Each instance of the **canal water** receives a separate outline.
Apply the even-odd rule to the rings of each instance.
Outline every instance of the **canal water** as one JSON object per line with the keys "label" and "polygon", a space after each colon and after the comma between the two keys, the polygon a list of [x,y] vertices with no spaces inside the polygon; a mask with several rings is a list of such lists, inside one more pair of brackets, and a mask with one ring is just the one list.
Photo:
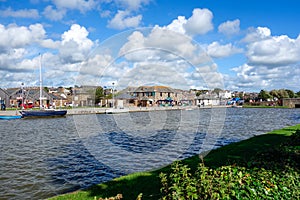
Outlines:
{"label": "canal water", "polygon": [[198,154],[203,151],[218,147],[265,133],[269,131],[300,123],[300,109],[275,109],[219,108],[217,109],[206,109],[163,111],[125,113],[116,115],[104,115],[106,114],[68,116],[64,118],[28,119],[5,121],[0,121],[0,199],[44,199],[56,195],[84,188],[131,172],[155,169],[170,163],[176,159],[181,159]]}

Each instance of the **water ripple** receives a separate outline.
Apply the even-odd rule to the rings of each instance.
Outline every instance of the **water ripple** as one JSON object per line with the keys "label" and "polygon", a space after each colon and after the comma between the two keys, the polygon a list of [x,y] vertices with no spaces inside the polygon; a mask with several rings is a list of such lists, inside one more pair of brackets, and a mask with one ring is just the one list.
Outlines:
{"label": "water ripple", "polygon": [[[203,109],[199,114],[199,118],[195,118],[195,114],[199,110],[191,111],[191,120],[182,124],[180,112],[166,112],[165,121],[163,128],[154,127],[162,112],[144,113],[130,113],[131,123],[135,124],[135,129],[129,127],[121,128],[122,121],[117,122],[113,115],[97,115],[97,119],[101,124],[103,130],[88,138],[80,138],[77,133],[74,122],[73,117],[46,119],[0,121],[0,132],[1,136],[0,145],[0,199],[44,199],[59,194],[79,189],[126,174],[128,171],[109,166],[102,161],[110,159],[117,163],[122,161],[128,152],[135,153],[138,157],[136,165],[126,165],[128,169],[142,166],[146,169],[156,168],[169,161],[171,157],[178,158],[184,158],[201,153],[203,146],[203,141],[213,135],[208,135],[208,126],[213,114],[211,109]],[[210,141],[215,148],[235,142],[276,129],[300,123],[300,109],[246,109],[227,109],[225,121],[221,135]],[[175,147],[179,145],[174,136],[179,133],[192,136],[193,140],[188,144],[184,153]],[[120,152],[116,151],[111,154],[100,154],[105,151],[102,143],[106,138],[110,144],[124,150]],[[170,152],[169,157],[159,150],[163,149],[172,142],[171,147],[175,152]],[[198,130],[194,133],[183,133],[186,127]],[[90,149],[97,151],[101,157],[96,159],[91,153]],[[86,146],[86,141],[93,141],[95,146],[91,147]],[[151,159],[144,154],[154,154],[157,158]],[[209,131],[213,131],[214,126],[219,126],[216,121]]]}

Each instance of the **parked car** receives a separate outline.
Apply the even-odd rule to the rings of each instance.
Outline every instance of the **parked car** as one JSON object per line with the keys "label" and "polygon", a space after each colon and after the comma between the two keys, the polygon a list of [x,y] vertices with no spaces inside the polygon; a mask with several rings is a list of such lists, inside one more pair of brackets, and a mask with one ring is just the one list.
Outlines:
{"label": "parked car", "polygon": [[21,104],[21,108],[22,107],[25,109],[29,109],[34,107],[33,104],[34,103],[29,103],[27,104]]}

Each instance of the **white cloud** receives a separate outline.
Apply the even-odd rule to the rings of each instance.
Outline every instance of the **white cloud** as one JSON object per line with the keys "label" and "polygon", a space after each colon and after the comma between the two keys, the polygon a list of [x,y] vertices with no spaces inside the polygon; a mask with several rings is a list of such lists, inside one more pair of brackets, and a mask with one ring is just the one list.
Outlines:
{"label": "white cloud", "polygon": [[[166,27],[156,26],[149,31],[143,30],[145,32],[137,31],[133,32],[128,38],[128,42],[123,45],[119,52],[119,56],[124,56],[127,61],[133,62],[136,69],[135,69],[122,78],[128,82],[139,81],[138,85],[142,83],[146,84],[155,81],[160,84],[164,84],[179,88],[184,88],[200,87],[205,84],[207,87],[223,85],[222,78],[217,72],[216,65],[213,65],[212,61],[199,46],[200,45],[195,44],[191,38],[170,30]],[[210,67],[203,68],[203,65]]]}
{"label": "white cloud", "polygon": [[61,56],[64,57],[65,61],[68,62],[81,61],[85,59],[85,57],[90,51],[93,46],[93,42],[87,37],[89,33],[88,32],[85,27],[83,27],[77,24],[73,24],[70,29],[62,34],[61,39],[62,37],[61,45],[59,49]]}
{"label": "white cloud", "polygon": [[227,21],[219,25],[218,30],[219,32],[224,34],[227,35],[233,35],[239,33],[240,29],[240,21],[241,20],[237,19],[233,21]]}
{"label": "white cloud", "polygon": [[254,65],[265,65],[277,67],[278,66],[288,65],[294,63],[300,62],[300,34],[296,39],[292,39],[285,35],[277,36],[271,36],[267,32],[267,38],[260,40],[254,41],[248,44],[247,49],[247,57],[250,63]]}
{"label": "white cloud", "polygon": [[52,1],[56,6],[59,9],[69,9],[78,10],[82,12],[83,12],[94,9],[97,4],[94,0],[63,0],[65,1],[59,0],[52,0]]}
{"label": "white cloud", "polygon": [[137,10],[141,8],[143,4],[144,5],[146,5],[152,0],[115,0],[115,1],[118,5],[124,9],[129,10]]}
{"label": "white cloud", "polygon": [[207,9],[201,9],[197,8],[193,10],[193,13],[191,17],[187,19],[186,23],[184,25],[183,23],[184,30],[185,29],[187,34],[190,35],[205,34],[211,30],[213,29],[213,25],[212,21],[213,15],[211,11]]}
{"label": "white cloud", "polygon": [[216,58],[228,57],[229,56],[237,53],[241,53],[243,50],[234,46],[230,43],[223,45],[219,44],[219,42],[213,42],[207,47],[207,51],[208,55],[213,57]]}
{"label": "white cloud", "polygon": [[182,34],[186,34],[184,33],[186,32],[183,26],[185,24],[186,24],[187,21],[185,17],[183,16],[178,16],[178,18],[172,21],[172,23],[167,26],[168,29]]}
{"label": "white cloud", "polygon": [[[232,69],[236,74],[236,78],[228,77],[226,81],[229,83],[229,87],[242,89],[254,91],[252,90],[257,89],[257,90],[264,89],[269,90],[273,89],[286,88],[290,88],[298,91],[299,86],[297,83],[300,78],[300,70],[299,66],[295,65],[291,65],[273,68],[269,68],[265,66],[254,66],[246,64],[237,67]],[[284,87],[283,85],[284,82]]]}
{"label": "white cloud", "polygon": [[269,38],[271,35],[271,30],[269,28],[265,27],[257,27],[256,29],[252,28],[249,28],[248,33],[244,39],[242,40],[245,42],[250,42],[248,43],[260,40],[263,40]]}
{"label": "white cloud", "polygon": [[49,19],[54,21],[58,21],[62,19],[63,19],[64,15],[65,17],[66,11],[65,9],[59,9],[61,10],[55,9],[53,9],[53,7],[49,5],[50,6],[48,6],[45,8],[43,13],[45,17]]}
{"label": "white cloud", "polygon": [[38,10],[34,9],[25,9],[17,10],[15,11],[10,8],[8,8],[5,10],[0,11],[0,16],[5,17],[23,18],[32,18],[34,19],[39,18],[39,14]]}
{"label": "white cloud", "polygon": [[19,48],[23,47],[27,45],[31,45],[32,43],[36,43],[41,41],[45,36],[45,31],[42,25],[40,24],[35,24],[31,25],[28,27],[22,26],[18,26],[13,24],[6,27],[0,24],[0,36],[1,34],[0,41],[0,46],[2,50],[8,50],[14,48]]}
{"label": "white cloud", "polygon": [[[176,57],[190,58],[191,59],[194,55],[196,47],[192,42],[191,38],[185,36],[161,27],[155,26],[151,31],[149,35],[146,36],[142,33],[138,31],[133,32],[128,38],[128,42],[120,49],[120,55],[126,54],[129,52],[136,51],[128,55],[127,59],[129,59],[129,56],[140,60],[144,60],[148,58],[164,59],[168,59],[172,58],[176,59]],[[144,56],[141,56],[141,53],[144,53]]]}
{"label": "white cloud", "polygon": [[185,16],[178,16],[178,18],[172,21],[173,22],[165,27],[168,29],[182,34],[186,34],[192,36],[200,34],[205,34],[214,28],[213,27],[212,21],[213,15],[211,11],[207,9],[201,9],[197,8],[193,10],[193,13],[191,17],[187,19],[186,18]]}
{"label": "white cloud", "polygon": [[138,27],[142,19],[142,15],[132,16],[131,15],[129,11],[124,11],[118,10],[117,14],[115,15],[113,19],[109,21],[108,27],[120,30],[128,28],[137,27]]}

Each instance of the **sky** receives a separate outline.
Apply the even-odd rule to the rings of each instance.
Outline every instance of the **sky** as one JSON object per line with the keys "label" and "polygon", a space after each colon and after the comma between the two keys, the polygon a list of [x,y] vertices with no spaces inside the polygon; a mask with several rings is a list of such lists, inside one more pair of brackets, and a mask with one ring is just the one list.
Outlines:
{"label": "sky", "polygon": [[208,89],[219,88],[234,91],[260,92],[260,90],[285,89],[290,89],[296,92],[300,91],[300,0],[280,0],[276,1],[266,0],[183,0],[63,0],[0,0],[0,88],[20,87],[23,82],[25,86],[39,86],[39,67],[43,68],[42,73],[43,86],[52,87],[82,85],[97,85],[122,88],[129,86],[154,85],[165,85],[181,89]]}

